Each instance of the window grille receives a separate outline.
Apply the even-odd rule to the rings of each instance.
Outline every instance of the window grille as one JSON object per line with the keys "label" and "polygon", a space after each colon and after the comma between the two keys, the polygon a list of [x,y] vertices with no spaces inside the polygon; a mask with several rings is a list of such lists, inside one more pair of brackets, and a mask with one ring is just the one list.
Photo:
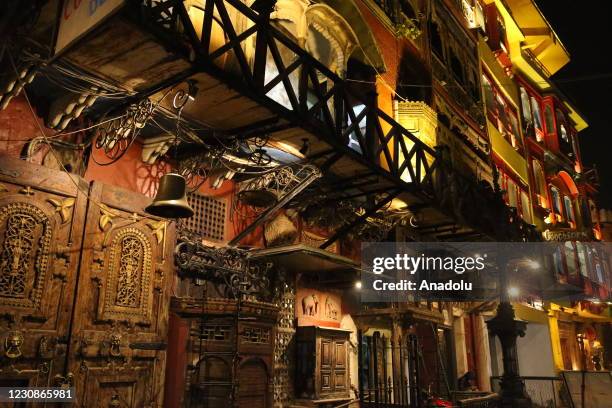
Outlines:
{"label": "window grille", "polygon": [[202,195],[197,193],[188,193],[187,199],[194,212],[192,217],[184,219],[182,223],[183,228],[199,235],[206,239],[220,241],[224,240],[225,234],[225,228],[227,204],[225,200]]}

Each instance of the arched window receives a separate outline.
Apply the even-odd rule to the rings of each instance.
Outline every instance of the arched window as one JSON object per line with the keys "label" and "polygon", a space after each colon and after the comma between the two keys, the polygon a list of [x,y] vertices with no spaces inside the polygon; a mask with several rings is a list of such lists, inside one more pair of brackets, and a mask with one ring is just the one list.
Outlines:
{"label": "arched window", "polygon": [[524,87],[520,87],[521,110],[522,116],[524,123],[524,128],[528,136],[532,136],[531,132],[533,129],[533,123],[531,107],[529,97]]}
{"label": "arched window", "polygon": [[567,131],[565,123],[565,116],[558,108],[556,111],[556,117],[559,134],[559,135],[563,141],[569,144],[570,143],[568,131]]}
{"label": "arched window", "polygon": [[528,223],[531,223],[531,215],[530,202],[528,194],[524,191],[522,189],[520,194],[521,200],[521,214],[524,221]]}
{"label": "arched window", "polygon": [[232,376],[230,367],[227,362],[217,356],[204,357],[204,358],[196,364],[195,371],[192,373],[189,388],[189,393],[187,397],[191,401],[201,404],[196,406],[211,407],[223,407],[230,397],[231,393]]}
{"label": "arched window", "polygon": [[443,43],[442,40],[439,27],[436,22],[431,22],[429,27],[430,41],[430,45],[434,54],[442,61],[444,61]]}
{"label": "arched window", "polygon": [[554,126],[554,121],[552,109],[549,105],[546,105],[545,108],[544,114],[546,126],[546,132],[551,133],[555,131]]}
{"label": "arched window", "polygon": [[569,241],[565,243],[565,257],[568,274],[570,276],[577,276],[576,259],[576,251],[573,243]]}
{"label": "arched window", "polygon": [[408,0],[400,0],[400,8],[402,13],[407,17],[411,19],[416,19],[417,17],[416,13],[415,13],[414,9]]}
{"label": "arched window", "polygon": [[507,194],[508,204],[510,207],[514,207],[517,208],[518,206],[518,188],[516,184],[512,179],[508,178],[507,181]]}
{"label": "arched window", "polygon": [[[344,78],[347,68],[347,62],[354,50],[359,47],[359,42],[354,31],[346,20],[328,5],[319,3],[308,6],[306,2],[285,0],[277,2],[274,15],[271,24],[282,31],[297,44],[302,45],[313,57],[339,76]],[[291,94],[300,92],[299,75],[295,70],[288,76],[289,82],[277,80],[283,75],[280,71],[296,61],[299,56],[289,48],[279,44],[278,51],[283,67],[279,66],[272,52],[267,53],[264,83],[277,82],[275,86],[267,92],[267,96],[288,109],[297,109],[296,98],[292,98]],[[313,104],[318,102],[312,89],[308,89],[306,99]],[[324,93],[328,84],[322,83]]]}
{"label": "arched window", "polygon": [[570,197],[568,196],[564,196],[564,205],[566,220],[568,222],[574,223],[575,221],[574,211],[572,201]]}
{"label": "arched window", "polygon": [[459,59],[454,49],[451,48],[450,55],[450,61],[451,69],[455,78],[460,84],[464,84],[465,79],[464,78],[463,65]]}
{"label": "arched window", "polygon": [[577,250],[579,266],[581,275],[585,276],[586,278],[588,275],[588,257],[586,251],[585,245],[581,242],[576,242],[576,246]]}
{"label": "arched window", "polygon": [[531,108],[533,114],[534,126],[536,134],[536,140],[541,141],[544,139],[543,134],[542,115],[539,103],[535,97],[531,96],[530,98]]}
{"label": "arched window", "polygon": [[482,77],[482,82],[485,95],[485,104],[488,112],[492,112],[496,110],[495,97],[493,91],[492,85],[490,81],[484,74]]}
{"label": "arched window", "polygon": [[532,164],[533,168],[533,172],[535,183],[535,187],[538,203],[541,207],[545,208],[549,208],[546,191],[546,184],[544,172],[541,163],[537,160],[533,160]]}
{"label": "arched window", "polygon": [[557,187],[551,186],[550,191],[551,191],[552,207],[554,213],[558,215],[562,215],[562,205],[560,193]]}

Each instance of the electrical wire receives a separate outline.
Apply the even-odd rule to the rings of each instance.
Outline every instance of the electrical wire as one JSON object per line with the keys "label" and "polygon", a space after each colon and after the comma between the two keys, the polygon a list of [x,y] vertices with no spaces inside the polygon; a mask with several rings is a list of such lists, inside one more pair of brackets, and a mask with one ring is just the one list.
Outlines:
{"label": "electrical wire", "polygon": [[[67,170],[51,143],[48,139],[40,123],[28,96],[25,86],[21,78],[19,78],[18,72],[13,57],[9,54],[9,59],[17,77],[23,87],[22,91],[25,99],[39,130],[42,138],[49,148],[50,151],[64,173],[65,173],[76,188],[87,200],[95,205],[102,210],[106,210],[105,205],[92,198],[89,192],[83,189],[78,182],[74,179],[72,174]],[[128,220],[133,218],[124,216],[119,213],[115,213],[114,216]]]}
{"label": "electrical wire", "polygon": [[[78,129],[73,131],[67,131],[63,130],[55,133],[52,135],[46,136],[47,139],[55,139],[67,135],[75,134],[83,132],[95,128],[104,124],[123,117],[126,115],[121,115],[103,121],[87,127]],[[13,142],[28,142],[33,139],[2,139],[2,141]]]}
{"label": "electrical wire", "polygon": [[[86,93],[100,97],[108,98],[121,99],[136,93],[134,92],[125,90],[93,76],[73,66],[66,61],[61,61],[49,66],[46,60],[25,50],[22,54],[21,60],[29,63],[38,65],[38,69],[53,83],[71,92],[78,93]],[[82,86],[83,81],[84,82],[99,89],[93,89]]]}

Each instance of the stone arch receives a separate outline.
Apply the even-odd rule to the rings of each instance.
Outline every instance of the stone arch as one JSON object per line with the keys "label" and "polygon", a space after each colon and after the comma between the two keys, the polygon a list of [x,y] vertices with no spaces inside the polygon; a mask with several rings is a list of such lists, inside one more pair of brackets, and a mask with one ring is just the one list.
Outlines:
{"label": "stone arch", "polygon": [[308,30],[306,15],[306,10],[309,4],[308,1],[302,0],[278,0],[270,17],[274,25],[282,30],[296,41],[300,46],[304,46]]}
{"label": "stone arch", "polygon": [[352,57],[367,65],[374,67],[378,72],[386,72],[386,65],[383,56],[376,39],[364,17],[354,0],[322,0],[325,3],[344,19],[349,25],[357,38],[359,46],[354,49],[352,55],[347,55],[346,58]]}
{"label": "stone arch", "polygon": [[571,196],[575,198],[579,195],[579,191],[573,179],[572,178],[566,171],[563,170],[558,173],[559,178],[563,181],[563,182],[568,191],[571,195]]}
{"label": "stone arch", "polygon": [[238,371],[238,381],[240,385],[238,398],[240,406],[249,406],[253,408],[263,408],[269,406],[270,393],[268,391],[271,379],[270,372],[267,364],[260,357],[251,357],[241,362]]}
{"label": "stone arch", "polygon": [[345,68],[349,57],[353,57],[366,64],[372,66],[379,71],[385,71],[386,69],[382,54],[370,29],[359,9],[352,0],[327,0],[321,3],[311,5],[305,0],[278,0],[271,16],[273,22],[276,26],[295,39],[300,46],[305,47],[312,28],[328,40],[333,39],[332,44],[342,50],[342,62]]}
{"label": "stone arch", "polygon": [[315,4],[308,7],[306,11],[306,18],[308,27],[308,31],[305,45],[307,50],[317,59],[322,62],[333,71],[342,75],[346,70],[348,58],[359,45],[359,43],[356,35],[346,20],[328,5],[322,4]]}
{"label": "stone arch", "polygon": [[205,406],[213,408],[221,408],[226,406],[227,402],[231,395],[232,385],[232,371],[230,362],[218,356],[206,356],[198,360],[194,365],[195,367],[191,375],[189,388],[190,392],[190,398],[195,401],[202,401]]}

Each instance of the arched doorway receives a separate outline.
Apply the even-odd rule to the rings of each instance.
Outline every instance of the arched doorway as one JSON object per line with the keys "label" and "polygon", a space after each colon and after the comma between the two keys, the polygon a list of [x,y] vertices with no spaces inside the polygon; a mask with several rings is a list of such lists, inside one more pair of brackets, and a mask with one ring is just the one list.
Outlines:
{"label": "arched doorway", "polygon": [[240,407],[259,408],[268,408],[268,390],[269,376],[264,362],[258,359],[252,359],[246,361],[240,366],[238,376],[239,391],[238,392],[238,402]]}
{"label": "arched doorway", "polygon": [[231,397],[232,384],[230,363],[218,357],[210,356],[202,359],[196,366],[191,378],[191,382],[185,405],[191,408],[226,408]]}

